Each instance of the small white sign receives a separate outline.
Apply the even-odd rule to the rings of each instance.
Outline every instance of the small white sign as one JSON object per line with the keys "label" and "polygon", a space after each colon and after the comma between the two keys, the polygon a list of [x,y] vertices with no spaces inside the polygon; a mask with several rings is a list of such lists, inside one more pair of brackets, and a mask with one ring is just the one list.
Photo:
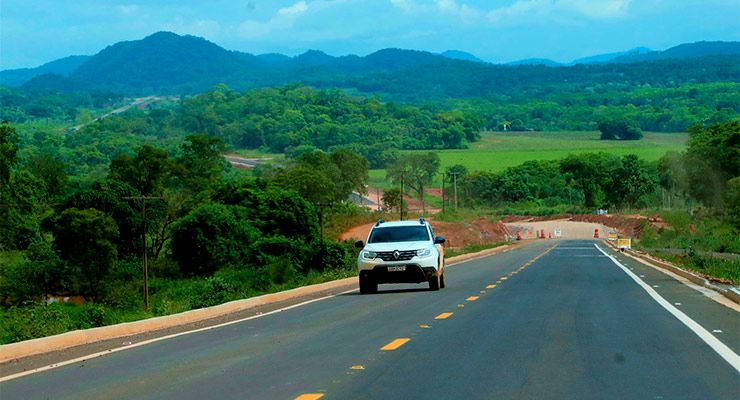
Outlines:
{"label": "small white sign", "polygon": [[560,237],[562,236],[562,233],[560,228],[555,228],[554,232],[554,236],[559,238]]}

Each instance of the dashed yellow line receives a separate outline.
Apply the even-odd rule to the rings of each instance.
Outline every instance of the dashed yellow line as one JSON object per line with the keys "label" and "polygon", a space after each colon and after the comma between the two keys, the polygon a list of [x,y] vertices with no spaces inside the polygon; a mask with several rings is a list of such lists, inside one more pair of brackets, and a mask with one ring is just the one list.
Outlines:
{"label": "dashed yellow line", "polygon": [[504,276],[500,278],[501,281],[506,280],[509,278],[505,276]]}
{"label": "dashed yellow line", "polygon": [[466,299],[468,301],[475,301],[479,299],[479,296],[471,296]]}
{"label": "dashed yellow line", "polygon": [[355,370],[363,370],[365,369],[364,366],[360,365],[353,365],[355,366],[351,366],[350,369]]}
{"label": "dashed yellow line", "polygon": [[453,315],[453,313],[451,312],[444,312],[446,313],[442,313],[436,316],[435,319],[438,320],[446,319]]}
{"label": "dashed yellow line", "polygon": [[492,289],[496,288],[496,285],[494,284],[490,284],[485,287],[488,289]]}
{"label": "dashed yellow line", "polygon": [[411,340],[408,338],[398,338],[389,343],[381,348],[382,351],[388,351],[395,350],[399,348]]}
{"label": "dashed yellow line", "polygon": [[317,393],[309,393],[307,394],[303,394],[295,398],[294,400],[317,400],[323,397],[324,395],[325,394]]}

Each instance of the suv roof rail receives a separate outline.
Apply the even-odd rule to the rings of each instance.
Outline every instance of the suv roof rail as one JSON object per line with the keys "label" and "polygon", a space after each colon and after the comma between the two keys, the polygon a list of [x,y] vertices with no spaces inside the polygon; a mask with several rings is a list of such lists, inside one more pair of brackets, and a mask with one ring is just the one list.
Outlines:
{"label": "suv roof rail", "polygon": [[421,225],[422,223],[422,226],[425,222],[425,220],[423,216],[420,216],[419,221]]}
{"label": "suv roof rail", "polygon": [[385,222],[383,219],[379,219],[376,223],[375,225],[376,227]]}

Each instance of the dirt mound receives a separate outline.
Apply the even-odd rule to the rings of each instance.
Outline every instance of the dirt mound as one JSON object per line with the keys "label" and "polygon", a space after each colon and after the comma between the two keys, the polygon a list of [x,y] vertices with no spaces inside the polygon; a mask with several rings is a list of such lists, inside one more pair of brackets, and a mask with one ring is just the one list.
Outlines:
{"label": "dirt mound", "polygon": [[[470,222],[455,222],[437,221],[429,220],[436,235],[443,236],[446,238],[446,245],[450,248],[458,248],[473,244],[491,244],[501,242],[507,240],[508,236],[508,231],[504,224],[500,222],[492,222],[485,218],[480,218]],[[373,223],[369,223],[351,228],[340,236],[340,240],[366,240]]]}

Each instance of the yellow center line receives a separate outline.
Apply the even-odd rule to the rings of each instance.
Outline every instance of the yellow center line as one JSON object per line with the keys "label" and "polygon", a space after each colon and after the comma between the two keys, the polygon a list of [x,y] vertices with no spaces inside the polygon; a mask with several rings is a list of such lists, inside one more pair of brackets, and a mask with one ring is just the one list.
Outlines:
{"label": "yellow center line", "polygon": [[324,395],[325,394],[317,393],[309,393],[307,394],[303,394],[295,398],[294,400],[317,400],[323,397]]}
{"label": "yellow center line", "polygon": [[421,327],[419,328],[426,329],[430,328],[430,326],[426,324],[422,324],[418,326]]}
{"label": "yellow center line", "polygon": [[446,313],[442,313],[435,317],[436,320],[440,320],[448,318],[454,314],[451,312],[444,312]]}
{"label": "yellow center line", "polygon": [[505,276],[501,277],[500,280],[503,280],[501,281],[506,280],[509,278]]}
{"label": "yellow center line", "polygon": [[385,351],[395,350],[399,348],[411,340],[408,338],[398,338],[389,343],[380,349],[380,350]]}
{"label": "yellow center line", "polygon": [[488,289],[493,289],[497,286],[494,284],[490,284],[485,287]]}
{"label": "yellow center line", "polygon": [[364,366],[360,365],[355,365],[350,368],[353,370],[363,370],[365,369]]}
{"label": "yellow center line", "polygon": [[463,308],[464,306],[464,304],[458,304],[457,307],[459,308]]}
{"label": "yellow center line", "polygon": [[471,296],[466,299],[468,301],[475,301],[479,299],[479,296]]}

